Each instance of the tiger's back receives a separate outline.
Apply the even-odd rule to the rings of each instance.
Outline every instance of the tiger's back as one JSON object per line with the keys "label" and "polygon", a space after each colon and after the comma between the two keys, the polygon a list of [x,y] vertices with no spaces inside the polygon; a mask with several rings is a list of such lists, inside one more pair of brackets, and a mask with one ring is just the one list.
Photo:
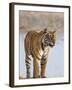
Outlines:
{"label": "tiger's back", "polygon": [[30,55],[34,53],[34,54],[38,55],[36,54],[40,52],[39,51],[41,48],[41,37],[42,37],[44,33],[42,32],[38,32],[40,33],[33,31],[31,31],[27,33],[25,40],[25,50],[26,54]]}

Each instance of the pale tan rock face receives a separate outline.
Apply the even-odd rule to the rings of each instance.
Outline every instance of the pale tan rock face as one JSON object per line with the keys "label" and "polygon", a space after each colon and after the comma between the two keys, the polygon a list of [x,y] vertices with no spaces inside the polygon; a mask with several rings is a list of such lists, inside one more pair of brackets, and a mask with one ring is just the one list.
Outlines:
{"label": "pale tan rock face", "polygon": [[43,12],[39,11],[41,12],[35,11],[28,11],[20,10],[19,13],[19,25],[20,31],[21,31],[25,32],[33,30],[40,31],[44,29],[45,28],[47,28],[49,30],[57,30],[58,33],[63,33],[64,31],[64,13],[62,12]]}

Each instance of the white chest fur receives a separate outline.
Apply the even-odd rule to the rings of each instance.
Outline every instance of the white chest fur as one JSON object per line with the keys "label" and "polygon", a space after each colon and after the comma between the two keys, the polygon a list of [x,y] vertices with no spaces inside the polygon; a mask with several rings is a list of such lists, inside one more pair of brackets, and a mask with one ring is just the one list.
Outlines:
{"label": "white chest fur", "polygon": [[44,55],[42,54],[46,55],[48,53],[49,49],[49,47],[46,47],[43,51],[42,48],[39,52],[40,56]]}
{"label": "white chest fur", "polygon": [[42,49],[40,50],[39,51],[40,56],[42,56],[44,52]]}

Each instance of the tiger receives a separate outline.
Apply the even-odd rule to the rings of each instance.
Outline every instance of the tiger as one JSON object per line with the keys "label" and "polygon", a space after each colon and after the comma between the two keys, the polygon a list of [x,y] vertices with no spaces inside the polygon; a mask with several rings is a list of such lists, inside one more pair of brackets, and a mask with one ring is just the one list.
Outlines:
{"label": "tiger", "polygon": [[48,58],[49,48],[55,46],[56,36],[55,32],[57,31],[53,30],[55,31],[48,31],[47,28],[44,29],[39,32],[34,31],[30,31],[26,34],[24,43],[25,45],[24,44],[25,48],[25,56],[26,70],[26,75],[27,73],[26,78],[31,78],[31,59],[32,61],[31,56],[33,59],[33,78],[46,78],[46,74],[45,76],[46,72],[46,67],[48,60]]}

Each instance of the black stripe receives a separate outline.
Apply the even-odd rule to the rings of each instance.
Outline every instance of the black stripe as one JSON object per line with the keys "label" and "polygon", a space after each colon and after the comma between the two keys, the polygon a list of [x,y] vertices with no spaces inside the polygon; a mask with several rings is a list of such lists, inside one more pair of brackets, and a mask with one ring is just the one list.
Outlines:
{"label": "black stripe", "polygon": [[41,63],[41,65],[43,65],[47,63],[48,62],[45,62]]}
{"label": "black stripe", "polygon": [[42,59],[41,60],[41,65],[43,65],[47,63],[46,59],[44,58]]}
{"label": "black stripe", "polygon": [[32,60],[28,57],[26,58],[30,61]]}
{"label": "black stripe", "polygon": [[29,69],[30,69],[30,64],[29,66],[26,62],[26,68]]}
{"label": "black stripe", "polygon": [[46,59],[47,54],[46,54],[41,57],[44,59]]}
{"label": "black stripe", "polygon": [[26,63],[31,64],[30,62],[26,60]]}
{"label": "black stripe", "polygon": [[44,46],[42,42],[41,44],[42,50],[44,50]]}

